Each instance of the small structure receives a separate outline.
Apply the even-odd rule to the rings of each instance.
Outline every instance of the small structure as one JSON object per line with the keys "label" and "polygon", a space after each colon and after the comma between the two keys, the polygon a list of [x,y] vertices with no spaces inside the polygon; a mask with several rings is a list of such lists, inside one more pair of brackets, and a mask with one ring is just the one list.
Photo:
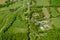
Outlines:
{"label": "small structure", "polygon": [[35,23],[36,25],[40,24],[40,28],[42,31],[49,30],[51,28],[48,23],[48,21],[37,21],[39,22]]}
{"label": "small structure", "polygon": [[41,24],[41,25],[48,24],[48,23],[47,19],[46,21],[38,21],[34,24],[36,25]]}
{"label": "small structure", "polygon": [[44,26],[46,30],[49,30],[50,28],[51,27],[47,24]]}
{"label": "small structure", "polygon": [[39,13],[33,13],[33,16],[39,16]]}
{"label": "small structure", "polygon": [[40,27],[41,30],[44,31],[45,31],[45,28],[44,27]]}

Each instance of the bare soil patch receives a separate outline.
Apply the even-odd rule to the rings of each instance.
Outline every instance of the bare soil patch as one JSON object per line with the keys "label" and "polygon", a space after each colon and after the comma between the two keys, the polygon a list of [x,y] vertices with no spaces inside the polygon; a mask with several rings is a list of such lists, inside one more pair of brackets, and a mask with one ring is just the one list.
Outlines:
{"label": "bare soil patch", "polygon": [[0,4],[5,4],[5,1],[7,0],[0,0]]}
{"label": "bare soil patch", "polygon": [[58,12],[60,12],[60,7],[57,8]]}

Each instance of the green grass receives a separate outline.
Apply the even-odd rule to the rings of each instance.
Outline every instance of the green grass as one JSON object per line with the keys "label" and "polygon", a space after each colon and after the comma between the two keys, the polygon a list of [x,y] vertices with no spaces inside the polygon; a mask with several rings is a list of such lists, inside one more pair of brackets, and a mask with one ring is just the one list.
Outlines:
{"label": "green grass", "polygon": [[58,18],[52,18],[51,20],[51,24],[55,25],[56,28],[60,28],[60,17],[56,17]]}
{"label": "green grass", "polygon": [[60,6],[60,0],[51,0],[51,6]]}
{"label": "green grass", "polygon": [[51,7],[50,10],[51,13],[49,13],[53,16],[51,17],[55,17],[59,16],[59,13],[56,11],[58,10],[53,7]]}
{"label": "green grass", "polygon": [[50,6],[50,0],[36,0],[37,5],[40,6]]}

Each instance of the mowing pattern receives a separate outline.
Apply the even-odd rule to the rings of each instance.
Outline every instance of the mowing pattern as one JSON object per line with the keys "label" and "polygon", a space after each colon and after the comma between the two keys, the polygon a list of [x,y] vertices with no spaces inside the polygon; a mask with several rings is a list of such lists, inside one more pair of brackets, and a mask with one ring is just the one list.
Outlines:
{"label": "mowing pattern", "polygon": [[60,40],[60,30],[59,32],[60,28],[60,1],[58,0],[59,1],[55,0],[11,0],[13,1],[8,1],[10,2],[8,3],[13,2],[13,4],[8,4],[10,5],[6,4],[9,5],[2,8],[0,8],[0,40],[53,40],[51,39],[56,40]]}

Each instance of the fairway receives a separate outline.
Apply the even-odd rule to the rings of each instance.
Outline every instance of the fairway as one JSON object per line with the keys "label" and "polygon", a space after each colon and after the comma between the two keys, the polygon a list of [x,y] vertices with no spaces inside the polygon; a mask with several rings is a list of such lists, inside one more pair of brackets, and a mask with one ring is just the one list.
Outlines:
{"label": "fairway", "polygon": [[42,10],[45,16],[45,18],[49,18],[50,16],[49,10],[47,8],[43,7]]}
{"label": "fairway", "polygon": [[37,6],[50,6],[50,0],[36,0]]}
{"label": "fairway", "polygon": [[[51,14],[50,12],[50,14],[54,17],[58,16],[59,14],[57,10],[58,9],[53,8],[55,7],[50,7]],[[57,8],[58,8],[58,7],[57,6]]]}

